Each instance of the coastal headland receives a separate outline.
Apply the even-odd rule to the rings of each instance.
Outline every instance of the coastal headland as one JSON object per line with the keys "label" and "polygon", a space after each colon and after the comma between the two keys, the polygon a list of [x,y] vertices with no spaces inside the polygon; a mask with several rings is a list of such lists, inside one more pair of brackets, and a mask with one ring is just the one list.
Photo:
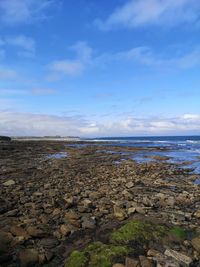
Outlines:
{"label": "coastal headland", "polygon": [[162,267],[200,266],[200,185],[195,182],[200,176],[179,165],[168,162],[166,157],[154,156],[154,160],[139,163],[133,159],[133,155],[139,151],[151,152],[166,149],[162,147],[123,147],[123,154],[120,147],[104,145],[105,143],[55,141],[33,141],[28,140],[22,141],[13,140],[8,142],[0,142],[0,266],[7,267],[27,266],[104,267]]}

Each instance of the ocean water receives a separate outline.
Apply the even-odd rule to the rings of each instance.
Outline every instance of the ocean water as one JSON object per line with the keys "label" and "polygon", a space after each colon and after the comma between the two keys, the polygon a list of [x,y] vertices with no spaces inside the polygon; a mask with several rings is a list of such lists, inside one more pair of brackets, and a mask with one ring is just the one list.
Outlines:
{"label": "ocean water", "polygon": [[121,153],[123,151],[123,147],[127,146],[134,147],[158,147],[167,148],[167,150],[153,152],[149,151],[145,152],[134,153],[133,159],[139,162],[148,162],[153,160],[150,156],[166,156],[170,158],[165,161],[172,163],[180,164],[182,167],[190,169],[195,174],[200,174],[200,136],[162,136],[160,137],[118,137],[100,138],[90,139],[90,141],[94,141],[98,143],[103,143],[100,145],[107,146],[118,146],[122,147]]}

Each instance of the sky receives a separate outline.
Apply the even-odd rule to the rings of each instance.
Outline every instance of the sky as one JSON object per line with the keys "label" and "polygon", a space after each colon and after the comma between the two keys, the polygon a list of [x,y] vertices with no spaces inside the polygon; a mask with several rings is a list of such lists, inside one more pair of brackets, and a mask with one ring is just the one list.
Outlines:
{"label": "sky", "polygon": [[81,0],[0,0],[0,135],[21,136],[33,136],[56,135],[67,136],[72,135],[84,137],[113,136],[186,135],[200,135],[200,1],[192,0]]}

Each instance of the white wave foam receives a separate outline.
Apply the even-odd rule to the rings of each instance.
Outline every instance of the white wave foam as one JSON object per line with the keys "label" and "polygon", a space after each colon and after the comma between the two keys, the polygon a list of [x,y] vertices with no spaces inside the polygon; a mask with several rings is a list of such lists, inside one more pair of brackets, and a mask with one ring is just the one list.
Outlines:
{"label": "white wave foam", "polygon": [[200,144],[200,140],[186,140],[187,143],[196,144]]}

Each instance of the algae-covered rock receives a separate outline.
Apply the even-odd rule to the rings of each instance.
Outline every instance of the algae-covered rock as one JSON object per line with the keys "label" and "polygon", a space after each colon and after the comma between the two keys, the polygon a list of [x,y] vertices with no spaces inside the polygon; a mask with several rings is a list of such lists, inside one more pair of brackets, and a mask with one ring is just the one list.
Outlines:
{"label": "algae-covered rock", "polygon": [[65,265],[65,267],[74,267],[72,266],[81,267],[85,267],[88,260],[87,257],[86,257],[84,252],[78,251],[73,251],[70,256]]}
{"label": "algae-covered rock", "polygon": [[138,238],[141,242],[153,240],[157,240],[163,237],[168,229],[167,227],[162,225],[150,223],[151,222],[143,222],[139,220],[132,220],[120,228],[112,232],[110,236],[110,240],[115,242],[126,243],[132,240],[137,240]]}
{"label": "algae-covered rock", "polygon": [[73,266],[80,267],[111,267],[114,259],[117,257],[124,256],[128,255],[128,254],[131,250],[131,249],[125,246],[119,246],[104,244],[100,242],[95,242],[90,244],[87,247],[81,251],[73,251],[68,259],[65,264],[65,267],[75,267]]}
{"label": "algae-covered rock", "polygon": [[173,235],[178,238],[181,239],[185,239],[187,235],[186,231],[184,231],[186,230],[180,227],[176,226],[174,227],[172,227],[169,232],[169,234]]}

